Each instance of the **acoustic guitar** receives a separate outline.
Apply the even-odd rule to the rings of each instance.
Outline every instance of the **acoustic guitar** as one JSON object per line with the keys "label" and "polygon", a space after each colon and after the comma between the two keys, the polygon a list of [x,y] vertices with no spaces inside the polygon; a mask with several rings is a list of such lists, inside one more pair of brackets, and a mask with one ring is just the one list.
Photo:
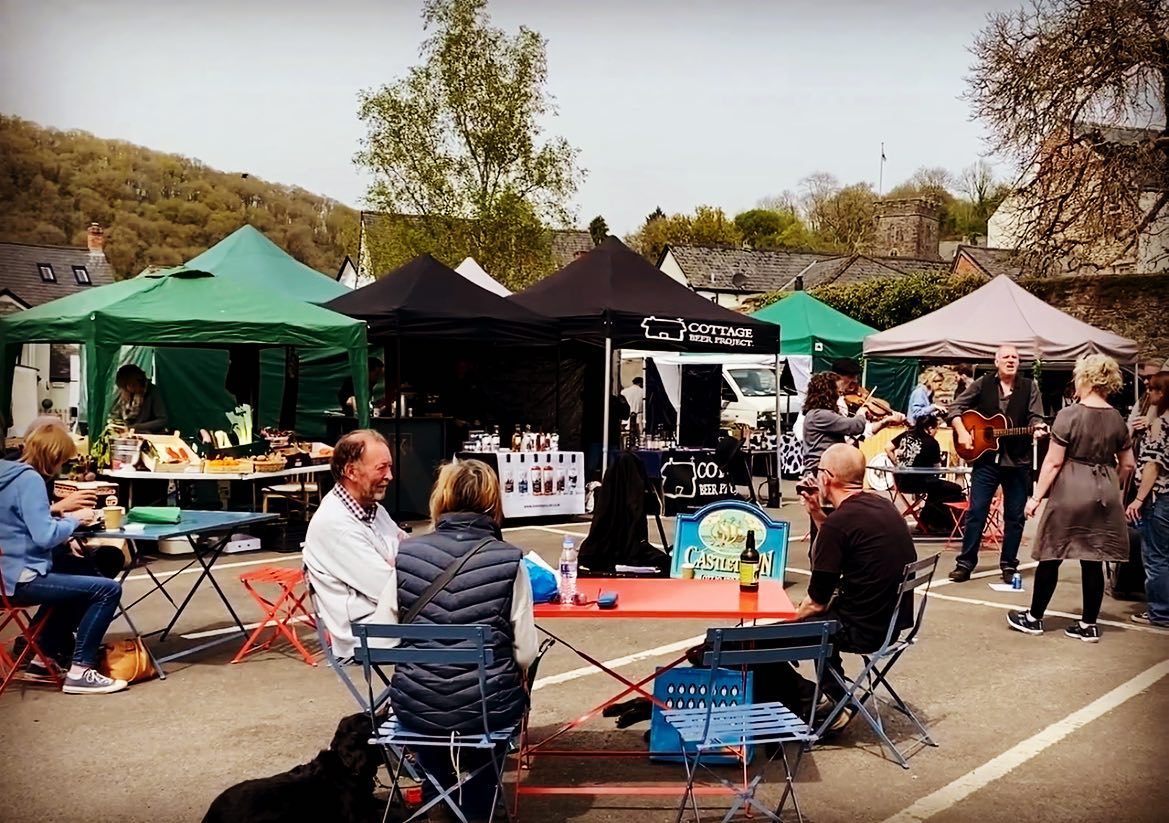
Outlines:
{"label": "acoustic guitar", "polygon": [[972,446],[966,449],[959,443],[956,434],[954,440],[955,450],[962,459],[968,462],[973,461],[989,451],[997,451],[999,447],[999,438],[1030,435],[1034,434],[1035,428],[1031,426],[1019,427],[1010,427],[1007,417],[1000,413],[988,418],[975,410],[970,410],[963,413],[960,418],[972,438]]}

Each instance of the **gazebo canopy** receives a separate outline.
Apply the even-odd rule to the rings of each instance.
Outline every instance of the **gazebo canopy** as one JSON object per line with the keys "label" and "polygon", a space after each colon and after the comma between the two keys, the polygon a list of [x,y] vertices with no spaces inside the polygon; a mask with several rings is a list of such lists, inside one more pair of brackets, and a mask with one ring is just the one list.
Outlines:
{"label": "gazebo canopy", "polygon": [[1000,275],[974,292],[941,309],[895,328],[868,336],[864,342],[864,354],[868,357],[913,357],[960,360],[991,360],[999,346],[1016,346],[1022,359],[1049,362],[1071,362],[1084,355],[1098,353],[1109,355],[1122,364],[1135,364],[1139,353],[1136,342],[1085,323],[1051,306],[1028,292],[1004,275]]}
{"label": "gazebo canopy", "polygon": [[779,349],[779,327],[723,308],[669,277],[613,236],[555,273],[508,299],[532,311],[559,320],[562,336],[594,343],[611,340],[613,347],[676,351],[713,352],[725,351],[746,354],[776,354]]}
{"label": "gazebo canopy", "polygon": [[89,403],[91,427],[99,430],[108,412],[106,387],[113,383],[119,349],[124,345],[167,347],[288,346],[317,349],[330,348],[347,350],[360,410],[368,407],[367,345],[364,324],[314,305],[256,289],[204,271],[179,267],[77,293],[0,319],[0,345],[3,351],[3,367],[0,371],[0,404],[7,408],[14,368],[24,343],[77,342],[84,345],[88,364],[86,389]]}
{"label": "gazebo canopy", "polygon": [[877,330],[851,318],[803,291],[798,291],[752,314],[754,318],[777,324],[781,329],[781,349],[785,355],[805,355],[828,359],[843,357],[859,358],[865,337],[874,334]]}
{"label": "gazebo canopy", "polygon": [[507,297],[513,294],[510,290],[490,276],[473,257],[466,257],[454,270],[476,285],[502,297]]}
{"label": "gazebo canopy", "polygon": [[215,277],[226,278],[262,290],[312,303],[323,303],[349,291],[345,286],[295,259],[251,225],[245,225],[184,264],[185,268],[216,273]]}
{"label": "gazebo canopy", "polygon": [[449,341],[469,341],[490,344],[556,343],[557,337],[555,323],[480,287],[425,253],[363,288],[349,291],[325,304],[328,309],[368,322],[370,339],[381,340],[391,337],[431,337]]}

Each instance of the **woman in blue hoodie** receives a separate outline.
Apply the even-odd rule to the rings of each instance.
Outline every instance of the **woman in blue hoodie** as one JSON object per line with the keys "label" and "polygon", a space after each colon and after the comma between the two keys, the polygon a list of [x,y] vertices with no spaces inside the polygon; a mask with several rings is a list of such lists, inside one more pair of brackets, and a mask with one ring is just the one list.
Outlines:
{"label": "woman in blue hoodie", "polygon": [[66,674],[63,691],[69,694],[102,694],[125,690],[127,682],[106,677],[96,669],[102,639],[116,612],[121,595],[121,584],[103,577],[72,575],[53,572],[53,549],[70,538],[79,525],[94,518],[93,510],[80,510],[56,519],[51,512],[45,481],[56,475],[77,450],[64,426],[46,426],[32,431],[26,439],[21,462],[0,460],[0,567],[5,592],[16,605],[36,605],[52,608],[52,614],[42,630],[40,639],[43,650],[50,658],[60,654],[76,634],[71,665]]}

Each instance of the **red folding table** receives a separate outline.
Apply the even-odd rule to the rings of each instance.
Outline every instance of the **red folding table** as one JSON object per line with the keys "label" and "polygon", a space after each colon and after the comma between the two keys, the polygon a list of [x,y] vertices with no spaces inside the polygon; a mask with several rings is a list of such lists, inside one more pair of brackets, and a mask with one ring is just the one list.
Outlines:
{"label": "red folding table", "polygon": [[[733,621],[742,623],[757,620],[792,620],[797,612],[778,580],[762,580],[757,593],[741,593],[737,580],[665,579],[578,579],[578,590],[595,602],[598,591],[612,592],[618,595],[616,608],[602,610],[592,601],[589,605],[537,604],[533,610],[537,623],[563,619],[615,620],[628,619]],[[537,741],[530,740],[526,729],[523,735],[520,754],[521,770],[530,768],[535,755],[578,757],[648,757],[647,750],[627,751],[552,750],[547,744],[602,712],[607,707],[635,693],[653,701],[652,688],[646,688],[659,675],[686,661],[685,654],[637,681],[629,679],[580,649],[554,635],[541,625],[539,629],[623,685],[621,692]],[[678,795],[682,789],[678,786],[609,784],[604,786],[527,786],[517,778],[517,795]],[[695,787],[696,794],[726,793],[722,786]]]}

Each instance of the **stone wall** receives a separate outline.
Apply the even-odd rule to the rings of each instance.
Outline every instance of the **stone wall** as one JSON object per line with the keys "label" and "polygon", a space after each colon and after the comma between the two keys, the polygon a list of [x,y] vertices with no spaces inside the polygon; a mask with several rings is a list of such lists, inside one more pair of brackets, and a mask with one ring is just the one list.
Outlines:
{"label": "stone wall", "polygon": [[1020,284],[1052,305],[1083,321],[1138,341],[1141,358],[1169,357],[1169,273],[1151,274],[1076,276],[1021,280]]}

